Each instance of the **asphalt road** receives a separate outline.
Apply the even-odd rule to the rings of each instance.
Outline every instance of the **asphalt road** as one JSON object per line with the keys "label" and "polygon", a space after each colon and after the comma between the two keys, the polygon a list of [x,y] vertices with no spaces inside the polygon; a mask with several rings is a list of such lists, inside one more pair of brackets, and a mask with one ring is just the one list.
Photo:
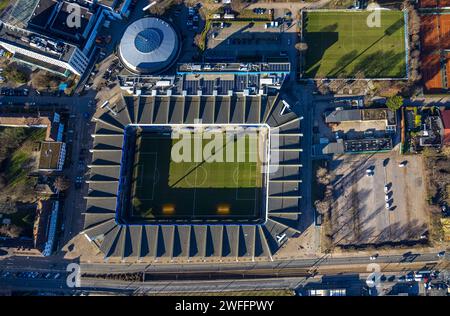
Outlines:
{"label": "asphalt road", "polygon": [[[437,252],[427,253],[417,253],[419,252],[406,255],[379,255],[376,260],[371,261],[368,256],[351,256],[339,257],[327,255],[321,258],[307,259],[300,259],[266,262],[261,262],[247,263],[243,262],[235,263],[225,263],[213,265],[209,263],[199,264],[151,264],[137,263],[129,264],[123,263],[119,264],[105,263],[81,263],[81,273],[129,273],[146,271],[147,273],[158,272],[184,273],[207,272],[242,271],[251,271],[264,270],[272,273],[286,269],[312,269],[327,266],[332,266],[341,267],[344,273],[348,265],[367,265],[370,263],[387,264],[402,263],[435,263],[444,259],[437,257]],[[62,258],[52,257],[42,257],[44,258],[15,256],[0,260],[0,270],[46,271],[52,272],[59,271],[65,271],[68,264],[74,262]],[[450,259],[447,253],[445,260]]]}

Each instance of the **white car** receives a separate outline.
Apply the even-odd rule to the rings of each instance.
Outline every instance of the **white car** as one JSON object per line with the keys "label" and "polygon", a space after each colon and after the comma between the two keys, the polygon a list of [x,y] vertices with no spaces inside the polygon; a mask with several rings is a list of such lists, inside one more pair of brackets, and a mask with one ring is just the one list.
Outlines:
{"label": "white car", "polygon": [[384,184],[384,193],[387,194],[389,190],[387,183],[385,186]]}
{"label": "white car", "polygon": [[406,282],[410,282],[414,281],[414,277],[410,275],[406,276],[405,280]]}
{"label": "white car", "polygon": [[405,167],[407,163],[406,161],[402,162],[398,165],[400,168],[401,168]]}
{"label": "white car", "polygon": [[376,260],[378,256],[378,254],[376,254],[371,256],[368,258],[372,261]]}
{"label": "white car", "polygon": [[390,203],[388,202],[385,203],[385,208],[388,209],[390,209]]}
{"label": "white car", "polygon": [[387,194],[385,194],[385,202],[388,202],[389,200],[389,195]]}

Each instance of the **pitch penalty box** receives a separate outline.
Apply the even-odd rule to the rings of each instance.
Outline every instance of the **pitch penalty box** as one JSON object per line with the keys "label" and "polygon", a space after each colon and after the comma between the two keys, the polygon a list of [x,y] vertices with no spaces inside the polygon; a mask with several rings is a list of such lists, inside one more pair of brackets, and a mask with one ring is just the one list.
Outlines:
{"label": "pitch penalty box", "polygon": [[266,164],[268,159],[267,150],[267,146],[269,133],[268,128],[260,126],[228,126],[220,127],[212,126],[214,127],[173,128],[171,134],[171,138],[173,142],[171,150],[171,160],[176,163],[185,162],[209,163],[232,162],[250,162]]}

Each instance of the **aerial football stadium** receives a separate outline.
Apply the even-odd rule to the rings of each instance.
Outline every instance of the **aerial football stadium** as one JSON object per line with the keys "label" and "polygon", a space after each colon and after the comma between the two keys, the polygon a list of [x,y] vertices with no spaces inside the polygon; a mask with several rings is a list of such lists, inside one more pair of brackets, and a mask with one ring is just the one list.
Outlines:
{"label": "aerial football stadium", "polygon": [[[203,96],[194,97],[174,96],[123,96],[123,101],[112,108],[100,108],[94,118],[96,125],[93,137],[92,157],[85,215],[84,235],[103,253],[105,259],[116,258],[127,261],[168,259],[172,260],[213,259],[253,260],[271,258],[288,239],[298,234],[299,220],[301,136],[300,127],[301,118],[287,108],[277,95]],[[243,155],[242,159],[205,162],[205,155],[196,160],[192,152],[185,155],[194,161],[177,161],[172,154],[180,139],[174,134],[185,133],[199,135],[209,132],[214,134],[232,149],[236,149],[239,137],[221,135],[227,125],[233,130],[252,127],[258,140],[257,147],[247,145],[250,137],[242,137],[244,151],[234,150],[233,157]],[[263,153],[259,159],[248,159],[252,152],[252,147]],[[222,157],[221,146],[216,146],[211,152]],[[201,135],[199,144],[203,150],[208,146]]]}

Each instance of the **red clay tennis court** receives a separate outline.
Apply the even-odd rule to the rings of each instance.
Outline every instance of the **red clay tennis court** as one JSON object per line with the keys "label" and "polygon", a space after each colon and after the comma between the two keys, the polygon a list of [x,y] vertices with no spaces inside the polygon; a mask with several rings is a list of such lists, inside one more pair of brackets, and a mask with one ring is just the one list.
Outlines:
{"label": "red clay tennis court", "polygon": [[[442,14],[444,15],[439,15],[440,21],[440,25],[439,34],[441,49],[449,49],[450,47],[450,14]],[[449,3],[450,5],[450,0]]]}
{"label": "red clay tennis court", "polygon": [[439,48],[439,40],[438,19],[438,15],[423,15],[420,17],[421,23],[421,29],[422,51],[425,52],[431,52]]}
{"label": "red clay tennis court", "polygon": [[441,7],[450,7],[450,0],[439,0],[439,2],[438,0],[439,4],[438,6]]}
{"label": "red clay tennis court", "polygon": [[438,1],[436,0],[420,0],[420,7],[424,8],[428,8],[437,7],[438,5]]}
{"label": "red clay tennis court", "polygon": [[441,71],[440,60],[440,55],[429,55],[423,57],[422,62],[422,73],[425,84],[426,90],[433,90],[440,89],[443,87]]}
{"label": "red clay tennis court", "polygon": [[[426,14],[420,16],[421,24],[421,32],[422,54],[421,60],[422,64],[422,75],[426,90],[431,91],[439,91],[450,88],[450,76],[450,63],[449,56],[441,58],[442,54],[441,55],[442,50],[450,48],[450,15],[446,14]],[[450,0],[446,0],[449,4],[450,4]],[[442,4],[443,0],[438,2]],[[446,76],[443,75],[445,71]]]}
{"label": "red clay tennis court", "polygon": [[450,7],[450,0],[420,0],[420,7],[423,8],[435,8]]}
{"label": "red clay tennis court", "polygon": [[449,53],[446,57],[446,72],[447,84],[447,88],[450,89],[450,55]]}

